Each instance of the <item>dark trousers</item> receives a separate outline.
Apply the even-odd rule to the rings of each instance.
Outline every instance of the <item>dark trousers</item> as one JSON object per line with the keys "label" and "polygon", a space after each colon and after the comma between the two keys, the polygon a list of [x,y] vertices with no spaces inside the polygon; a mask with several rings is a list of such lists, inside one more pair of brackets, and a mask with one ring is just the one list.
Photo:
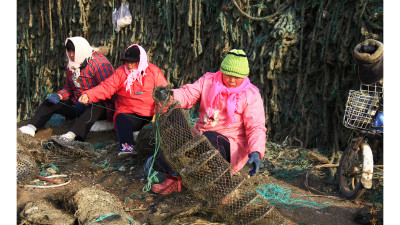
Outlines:
{"label": "dark trousers", "polygon": [[122,113],[118,115],[117,116],[115,120],[115,125],[117,132],[118,137],[120,146],[121,149],[123,144],[127,143],[125,144],[134,145],[135,143],[133,137],[133,132],[138,131],[145,125],[150,122],[151,122],[152,118],[153,117],[146,117],[131,113],[132,114]]}
{"label": "dark trousers", "polygon": [[[34,125],[38,129],[42,128],[46,123],[52,116],[54,114],[59,114],[69,118],[76,118],[72,126],[69,130],[75,134],[77,140],[84,141],[92,126],[97,120],[102,119],[106,119],[106,108],[94,105],[90,105],[84,108],[78,112],[75,108],[75,106],[71,100],[61,101],[56,104],[51,103],[46,99],[40,106],[36,112],[34,116],[28,123]],[[96,103],[97,105],[104,106],[104,103]]]}
{"label": "dark trousers", "polygon": [[[220,152],[223,158],[230,162],[230,146],[229,139],[223,135],[218,133],[219,132],[211,131],[207,131],[203,133],[214,147]],[[173,174],[174,172],[171,168],[167,163],[164,157],[161,149],[159,149],[158,153],[157,153],[155,162],[153,166],[154,166],[153,170],[169,174]]]}

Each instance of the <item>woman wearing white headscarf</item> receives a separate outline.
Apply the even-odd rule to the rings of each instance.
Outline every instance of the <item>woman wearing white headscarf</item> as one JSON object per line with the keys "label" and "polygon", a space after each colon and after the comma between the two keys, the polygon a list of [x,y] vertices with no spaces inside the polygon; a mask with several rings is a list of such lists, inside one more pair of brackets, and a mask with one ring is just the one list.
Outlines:
{"label": "woman wearing white headscarf", "polygon": [[61,114],[68,118],[76,119],[72,126],[67,133],[61,136],[60,139],[67,141],[77,140],[84,141],[93,124],[98,120],[107,118],[112,119],[114,106],[113,101],[107,100],[99,103],[102,107],[96,106],[88,108],[82,104],[78,102],[78,99],[84,91],[88,90],[98,85],[112,75],[114,70],[111,64],[106,57],[94,51],[85,38],[81,37],[70,37],[65,40],[66,54],[68,58],[68,64],[66,70],[66,81],[63,89],[59,91],[55,94],[51,94],[40,106],[33,118],[29,121],[27,125],[20,128],[21,132],[34,136],[37,129],[41,129],[54,114]]}

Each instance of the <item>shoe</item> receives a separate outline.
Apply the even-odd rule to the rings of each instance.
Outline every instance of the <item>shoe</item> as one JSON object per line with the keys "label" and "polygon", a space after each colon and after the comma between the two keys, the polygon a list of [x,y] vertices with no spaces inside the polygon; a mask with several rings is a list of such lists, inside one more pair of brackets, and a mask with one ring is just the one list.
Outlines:
{"label": "shoe", "polygon": [[138,152],[133,148],[135,147],[126,143],[124,143],[123,145],[122,143],[122,148],[118,154],[118,157],[122,159],[125,158],[133,156],[138,154]]}
{"label": "shoe", "polygon": [[60,136],[59,139],[60,140],[64,142],[70,142],[74,140],[76,136],[73,132],[69,131],[67,133]]}
{"label": "shoe", "polygon": [[181,180],[182,178],[177,176],[173,176],[168,174],[165,176],[167,177],[165,181],[163,183],[159,184],[153,184],[151,188],[151,190],[155,193],[164,195],[169,194],[175,192],[180,192],[182,188]]}
{"label": "shoe", "polygon": [[33,137],[35,136],[36,127],[30,124],[28,124],[28,125],[20,127],[19,130],[23,133],[27,134]]}

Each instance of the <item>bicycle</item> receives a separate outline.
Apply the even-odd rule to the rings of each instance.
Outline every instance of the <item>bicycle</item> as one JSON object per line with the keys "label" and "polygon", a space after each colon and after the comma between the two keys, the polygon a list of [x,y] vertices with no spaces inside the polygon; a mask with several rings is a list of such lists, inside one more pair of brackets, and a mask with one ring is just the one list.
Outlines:
{"label": "bicycle", "polygon": [[[347,101],[343,121],[343,125],[348,128],[353,129],[356,133],[356,138],[352,139],[350,144],[344,151],[339,163],[338,174],[338,182],[340,191],[343,196],[350,199],[357,199],[361,197],[367,189],[371,189],[373,176],[374,163],[373,150],[377,151],[381,146],[383,150],[383,80],[381,79],[375,83],[369,84],[361,83],[360,90],[350,90]],[[369,49],[372,53],[375,49]]]}

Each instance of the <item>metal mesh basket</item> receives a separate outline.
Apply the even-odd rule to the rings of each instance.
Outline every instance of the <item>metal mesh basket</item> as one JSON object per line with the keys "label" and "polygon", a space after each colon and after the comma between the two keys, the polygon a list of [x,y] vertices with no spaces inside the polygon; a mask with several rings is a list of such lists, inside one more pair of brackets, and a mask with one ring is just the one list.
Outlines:
{"label": "metal mesh basket", "polygon": [[378,108],[379,99],[379,95],[374,92],[365,91],[363,89],[358,91],[350,90],[348,98],[346,105],[345,112],[343,119],[343,123],[345,127],[357,130],[364,131],[369,131],[373,122],[373,118]]}
{"label": "metal mesh basket", "polygon": [[377,97],[382,97],[383,99],[383,87],[382,83],[378,82],[377,83],[371,84],[367,84],[361,83],[360,88],[364,95],[367,95]]}
{"label": "metal mesh basket", "polygon": [[[259,193],[255,191],[255,186],[251,185],[251,178],[247,178],[247,173],[236,173],[231,166],[213,146],[206,137],[200,134],[189,122],[190,115],[188,111],[178,107],[178,103],[170,106],[166,111],[160,108],[164,112],[155,123],[154,129],[158,128],[160,137],[160,148],[166,161],[176,173],[182,177],[182,183],[184,187],[188,189],[193,196],[206,202],[205,207],[217,217],[214,217],[229,224],[284,224],[285,221],[276,208],[268,203]],[[156,86],[153,96],[158,106],[163,102],[166,96],[162,96],[163,87],[159,91]],[[163,93],[169,93],[167,88]],[[255,175],[252,179],[258,179]],[[141,137],[140,141],[146,139]]]}

